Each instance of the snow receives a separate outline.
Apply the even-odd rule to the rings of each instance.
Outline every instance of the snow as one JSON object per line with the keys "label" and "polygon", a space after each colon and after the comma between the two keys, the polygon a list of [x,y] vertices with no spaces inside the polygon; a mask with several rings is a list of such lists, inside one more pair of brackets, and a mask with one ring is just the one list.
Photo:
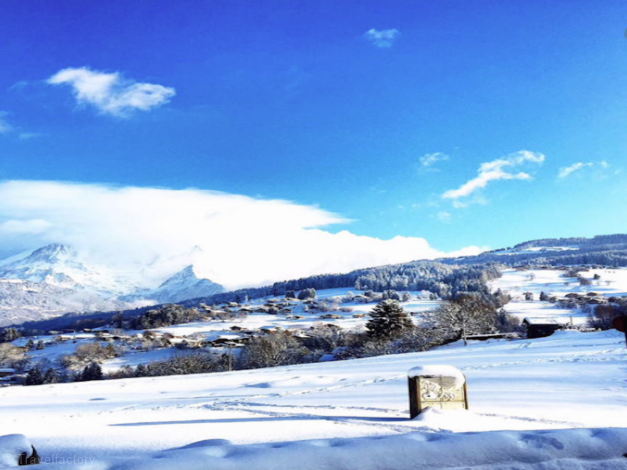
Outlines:
{"label": "snow", "polygon": [[461,371],[453,366],[443,365],[431,365],[427,366],[418,366],[414,367],[408,371],[408,377],[413,378],[421,376],[424,377],[447,377],[455,379],[454,386],[459,387],[463,386],[465,382],[465,377]]}
{"label": "snow", "polygon": [[[580,274],[591,281],[592,285],[582,287],[576,279],[563,277],[565,271],[554,269],[543,269],[523,270],[507,269],[503,271],[503,276],[489,283],[492,291],[499,289],[513,297],[512,301],[504,307],[507,312],[521,321],[528,317],[552,318],[558,323],[567,325],[586,325],[589,315],[580,308],[574,309],[560,308],[554,304],[538,301],[541,291],[550,296],[561,298],[570,293],[586,294],[593,291],[605,297],[627,295],[627,269],[615,269],[591,269]],[[531,292],[534,297],[534,301],[524,301],[523,292]],[[595,273],[599,275],[600,279],[594,280]]]}
{"label": "snow", "polygon": [[141,364],[145,365],[154,362],[167,360],[177,355],[189,354],[190,350],[180,350],[173,347],[148,351],[132,351],[127,353],[123,356],[107,360],[102,365],[103,372],[108,373],[114,372],[125,366],[130,366],[135,367]]}
{"label": "snow", "polygon": [[[235,470],[242,469],[269,470],[298,468],[304,470],[332,469],[361,470],[393,469],[398,470],[424,470],[438,468],[469,468],[468,464],[477,469],[553,469],[616,469],[627,468],[627,460],[621,455],[627,448],[625,441],[627,430],[569,430],[543,433],[497,432],[478,434],[451,434],[438,436],[415,433],[379,438],[373,437],[357,439],[330,439],[282,443],[271,446],[238,446],[222,440],[205,440],[180,448],[145,456],[111,459],[107,465],[87,468],[141,470],[169,470],[183,468],[190,470],[223,469]],[[60,465],[55,468],[68,468]]]}
{"label": "snow", "polygon": [[[231,469],[406,469],[455,468],[525,470],[552,469],[627,469],[627,428],[627,359],[623,335],[614,331],[587,333],[560,330],[551,337],[531,340],[497,340],[460,342],[428,352],[223,373],[6,388],[0,389],[0,435],[22,433],[32,441],[42,458],[82,459],[90,464],[47,464],[52,468],[117,470],[194,468]],[[418,419],[408,419],[407,371],[419,364],[423,366],[448,365],[458,368],[467,377],[470,411],[426,412]]]}
{"label": "snow", "polygon": [[[568,330],[541,339],[469,341],[468,347],[459,342],[426,352],[223,373],[6,388],[0,389],[0,435],[22,433],[32,441],[49,468],[94,470],[193,469],[393,469],[553,470],[558,469],[591,470],[627,468],[627,359],[623,334],[613,331],[586,333]],[[500,288],[515,297],[505,308],[518,318],[545,318],[560,323],[584,323],[588,315],[580,310],[561,309],[537,299],[541,291],[560,297],[569,292],[598,292],[606,297],[627,292],[627,269],[593,270],[582,274],[591,279],[597,272],[602,280],[583,288],[557,270],[507,271],[490,285],[493,290]],[[429,409],[413,420],[409,420],[407,374],[448,374],[453,370],[466,379],[471,410],[445,411]],[[180,336],[203,332],[208,338],[241,336],[230,329],[231,325],[251,329],[267,326],[298,331],[320,323],[319,314],[302,313],[304,320],[289,320],[286,316],[255,313],[238,322],[201,322],[158,329]],[[105,371],[161,360],[183,352],[170,348],[153,351],[131,352],[103,364]],[[351,302],[352,312],[335,312],[343,318],[323,321],[347,328],[362,328],[367,318],[352,318],[354,313],[367,313],[376,305]],[[90,335],[78,335],[77,341],[55,344],[28,354],[52,360],[72,351],[78,345],[95,339]],[[403,304],[407,311],[424,311],[436,307],[439,303],[418,298]],[[350,289],[318,290],[318,299],[345,296]],[[522,292],[533,292],[535,301],[523,301]],[[267,299],[257,299],[252,305],[264,304]],[[5,448],[0,437],[0,455]]]}
{"label": "snow", "polygon": [[529,324],[532,325],[559,325],[559,323],[555,318],[545,317],[525,317],[524,321]]}
{"label": "snow", "polygon": [[32,449],[31,444],[25,436],[18,434],[10,434],[12,435],[0,436],[0,466],[7,467],[17,467],[18,465],[19,456],[23,453],[26,453],[29,457],[32,453]]}
{"label": "snow", "polygon": [[493,250],[492,254],[499,255],[511,255],[528,254],[532,254],[542,252],[561,252],[574,251],[578,251],[581,249],[579,247],[571,246],[551,246],[549,247],[531,247],[524,249],[505,249],[494,251]]}

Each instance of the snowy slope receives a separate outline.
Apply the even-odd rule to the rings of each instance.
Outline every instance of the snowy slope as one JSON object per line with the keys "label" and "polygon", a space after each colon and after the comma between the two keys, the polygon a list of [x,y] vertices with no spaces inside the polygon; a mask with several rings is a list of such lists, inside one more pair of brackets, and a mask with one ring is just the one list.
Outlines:
{"label": "snowy slope", "polygon": [[[581,273],[582,277],[587,278],[592,284],[587,286],[581,286],[575,278],[564,278],[564,271],[549,269],[523,270],[507,269],[503,271],[502,277],[490,282],[490,286],[493,291],[499,289],[512,296],[513,300],[504,307],[506,311],[522,320],[526,317],[551,317],[564,324],[570,324],[581,325],[587,322],[589,314],[579,309],[570,309],[560,308],[548,302],[541,302],[537,299],[542,291],[549,296],[562,297],[570,293],[584,294],[593,291],[603,297],[620,296],[627,296],[627,268],[614,268],[612,269],[592,269]],[[534,297],[534,301],[526,301],[522,299],[525,292],[531,292]],[[594,280],[596,274],[600,279]]]}
{"label": "snowy slope", "polygon": [[56,317],[70,311],[78,312],[91,311],[107,311],[124,307],[124,303],[104,298],[94,293],[55,286],[45,283],[38,283],[13,279],[0,279],[0,326],[4,326],[25,321]]}
{"label": "snowy slope", "polygon": [[52,244],[36,250],[26,257],[4,264],[0,266],[0,278],[7,279],[19,279],[37,283],[42,283],[63,288],[87,290],[100,294],[104,297],[112,297],[135,290],[136,286],[115,277],[105,266],[91,266],[84,263],[77,252],[71,248],[64,245]]}
{"label": "snowy slope", "polygon": [[[366,359],[204,375],[137,379],[0,389],[2,416],[0,434],[23,433],[46,455],[91,457],[102,464],[91,468],[179,468],[176,458],[194,468],[292,468],[301,451],[322,463],[333,456],[340,464],[314,468],[356,468],[348,462],[361,462],[363,468],[433,468],[427,464],[439,455],[445,468],[464,468],[460,464],[495,464],[481,468],[525,469],[550,468],[621,468],[627,461],[606,460],[627,453],[627,430],[604,430],[627,425],[627,359],[623,335],[613,331],[594,333],[559,332],[548,339],[480,342],[464,347],[458,344],[427,352]],[[469,412],[432,413],[419,420],[409,421],[405,374],[414,366],[445,364],[458,367],[467,375],[471,407]],[[187,453],[164,451],[211,439],[227,439],[230,443],[214,441]],[[530,466],[547,459],[577,459],[571,466]],[[400,466],[377,466],[364,461],[366,455],[375,460],[378,455]],[[409,460],[418,458],[423,466],[408,467]],[[252,465],[248,456],[254,455],[260,466]],[[471,436],[457,433],[480,432]],[[380,441],[376,436],[392,436]]]}

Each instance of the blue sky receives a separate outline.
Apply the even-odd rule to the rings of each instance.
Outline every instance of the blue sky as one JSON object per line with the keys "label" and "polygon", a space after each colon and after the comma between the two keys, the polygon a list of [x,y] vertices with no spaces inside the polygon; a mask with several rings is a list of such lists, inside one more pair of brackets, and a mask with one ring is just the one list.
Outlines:
{"label": "blue sky", "polygon": [[[123,187],[195,188],[317,206],[353,222],[330,224],[324,230],[387,239],[397,236],[425,238],[436,250],[452,251],[470,245],[500,247],[534,238],[627,232],[625,212],[627,149],[627,5],[618,1],[373,1],[185,1],[29,2],[5,0],[0,7],[0,180],[58,181]],[[5,223],[17,214],[0,214]]]}

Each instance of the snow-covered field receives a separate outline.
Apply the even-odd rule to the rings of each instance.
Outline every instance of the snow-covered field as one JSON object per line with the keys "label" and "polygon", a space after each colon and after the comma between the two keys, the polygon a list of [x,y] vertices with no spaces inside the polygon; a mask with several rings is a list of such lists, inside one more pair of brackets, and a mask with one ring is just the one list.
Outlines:
{"label": "snow-covered field", "polygon": [[[204,375],[120,380],[0,389],[0,434],[22,433],[29,436],[44,458],[83,459],[96,462],[86,466],[57,466],[61,468],[111,469],[240,468],[366,468],[370,469],[451,468],[555,469],[627,468],[627,459],[618,460],[627,450],[627,429],[606,430],[627,425],[627,358],[623,336],[615,331],[588,333],[569,331],[545,339],[477,342],[466,347],[456,344],[426,352],[366,359]],[[414,366],[439,364],[458,366],[468,378],[471,411],[432,412],[409,421],[406,374]],[[567,459],[558,465],[541,462],[552,459]]]}
{"label": "snow-covered field", "polygon": [[[30,437],[48,468],[99,469],[364,469],[500,469],[504,470],[571,469],[627,469],[627,377],[627,358],[624,335],[614,331],[587,333],[559,330],[552,337],[530,340],[472,342],[467,346],[455,344],[425,352],[365,359],[203,375],[148,378],[10,388],[0,389],[0,435],[20,433]],[[506,310],[519,317],[552,317],[563,323],[584,323],[588,315],[580,310],[563,309],[537,299],[541,291],[559,297],[571,292],[621,296],[627,291],[627,269],[590,271],[583,274],[590,279],[598,272],[602,279],[583,287],[557,270],[507,271],[490,285],[494,291],[499,288],[515,297]],[[414,420],[409,420],[406,376],[410,368],[428,365],[453,365],[467,376],[471,410],[445,412],[430,410]],[[201,333],[207,336],[225,334],[235,325],[251,329],[267,326],[304,330],[321,322],[319,315],[302,312],[302,320],[288,320],[285,315],[251,314],[241,323],[215,321],[173,326],[159,330],[179,336]],[[168,358],[175,348],[126,354],[103,365],[106,370]],[[367,318],[352,318],[354,313],[368,313],[376,304],[349,303],[353,312],[334,312],[343,318],[322,321],[346,328],[362,327]],[[94,341],[90,334],[31,354],[54,361],[84,342]],[[404,309],[415,312],[433,309],[439,304],[415,293]],[[348,288],[318,292],[319,299],[346,295]],[[524,301],[523,292],[533,292],[534,301]],[[0,438],[0,467],[3,460]]]}
{"label": "snow-covered field", "polygon": [[[591,281],[591,285],[582,287],[575,278],[563,278],[564,271],[556,270],[533,270],[519,271],[512,269],[505,270],[502,277],[491,282],[490,285],[493,291],[499,289],[511,295],[514,299],[504,307],[506,311],[522,320],[527,317],[552,317],[560,323],[567,324],[581,325],[587,322],[589,314],[579,309],[573,309],[559,308],[554,304],[539,301],[539,296],[542,291],[550,296],[563,297],[567,294],[572,293],[584,294],[594,292],[606,297],[627,295],[627,269],[593,269],[580,274],[585,278]],[[532,292],[534,301],[525,301],[523,296],[524,292]],[[595,274],[601,277],[597,280],[593,279]]]}
{"label": "snow-covered field", "polygon": [[[590,286],[580,286],[576,279],[563,277],[563,270],[536,270],[520,271],[509,269],[504,271],[502,277],[491,282],[490,286],[493,291],[499,289],[510,294],[514,299],[504,308],[522,321],[527,317],[552,318],[563,324],[583,325],[588,321],[588,314],[580,309],[559,308],[554,304],[538,301],[540,291],[560,298],[571,292],[584,294],[593,291],[605,296],[627,295],[627,269],[600,269],[582,273],[586,277],[592,280],[595,273],[602,277]],[[304,304],[295,301],[292,315],[281,314],[251,313],[243,320],[198,322],[175,325],[153,330],[181,337],[199,335],[208,340],[227,335],[238,335],[230,329],[234,327],[256,330],[266,327],[305,332],[316,325],[331,324],[347,329],[363,328],[368,319],[367,315],[376,304],[353,301],[339,304],[344,308],[350,308],[350,312],[335,311],[331,313],[340,317],[336,319],[322,319],[323,312],[304,312]],[[102,368],[107,372],[115,371],[126,365],[134,366],[168,358],[179,351],[175,347],[155,351],[134,351],[130,349],[121,357],[106,361]],[[49,346],[44,351],[33,351],[28,354],[36,361],[47,359],[53,362],[58,361],[64,354],[72,354],[78,345],[94,341],[92,334],[77,335],[77,342],[70,341]],[[412,299],[401,304],[406,311],[418,313],[437,308],[439,301],[428,300],[428,292],[410,292]],[[356,295],[361,292],[346,288],[317,291],[317,301],[344,297],[352,290]],[[269,298],[251,300],[249,306],[262,306]],[[531,292],[535,296],[533,301],[523,301],[523,292]],[[20,346],[26,343],[24,338],[13,343]],[[126,334],[141,334],[141,331],[130,331]],[[41,337],[46,341],[52,341],[53,337]],[[355,314],[366,314],[360,318],[354,318]]]}

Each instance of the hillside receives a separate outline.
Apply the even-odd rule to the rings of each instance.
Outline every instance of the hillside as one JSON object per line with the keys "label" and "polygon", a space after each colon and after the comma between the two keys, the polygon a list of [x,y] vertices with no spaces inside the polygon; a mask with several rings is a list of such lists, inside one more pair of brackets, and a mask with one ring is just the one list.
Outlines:
{"label": "hillside", "polygon": [[[42,456],[89,459],[89,467],[67,464],[57,468],[148,469],[193,468],[239,469],[244,468],[290,468],[300,459],[299,469],[319,468],[323,463],[337,469],[393,469],[464,468],[530,469],[627,469],[623,454],[627,452],[627,430],[622,428],[626,397],[624,336],[612,331],[595,333],[562,332],[540,340],[474,342],[466,347],[456,344],[426,352],[349,361],[205,375],[138,379],[0,389],[4,418],[0,424],[0,434],[23,433],[31,439]],[[471,410],[431,413],[412,421],[408,419],[406,373],[411,367],[429,364],[449,364],[460,368],[467,377]]]}
{"label": "hillside", "polygon": [[[197,277],[193,265],[189,265],[165,280],[161,285],[149,288],[126,284],[124,295],[119,295],[121,281],[117,281],[118,293],[113,292],[111,276],[103,278],[102,285],[109,288],[98,290],[95,273],[107,271],[83,266],[79,271],[83,278],[78,290],[90,295],[104,296],[104,300],[116,302],[114,308],[98,302],[73,304],[63,303],[54,294],[50,300],[60,306],[45,316],[29,307],[23,316],[13,314],[10,319],[3,320],[0,314],[0,325],[23,323],[17,319],[34,320],[61,316],[66,313],[80,314],[85,321],[111,318],[114,313],[88,314],[95,311],[126,309],[128,315],[138,315],[147,309],[143,306],[175,302],[190,307],[195,307],[203,303],[241,302],[271,296],[283,296],[286,292],[312,288],[320,290],[339,288],[381,291],[388,289],[400,291],[428,291],[441,298],[454,297],[459,291],[487,292],[486,281],[498,278],[500,270],[513,266],[552,267],[579,265],[617,267],[627,266],[627,235],[599,235],[592,238],[543,239],[524,242],[513,247],[490,251],[475,256],[426,260],[354,270],[348,273],[317,275],[299,279],[276,282],[272,285],[225,292],[223,287],[207,279]],[[76,280],[71,283],[67,279],[81,278],[76,274],[77,262],[73,260],[57,263],[58,253],[50,260],[49,251],[59,252],[66,258],[72,253],[70,249],[53,246],[47,249],[44,261],[37,259],[35,263],[24,260],[13,261],[10,269],[1,265],[0,275],[37,282],[45,282],[45,289],[54,278],[56,287],[77,289]],[[30,323],[27,327],[38,329],[68,328],[77,319],[71,315],[56,320]],[[16,311],[24,310],[21,300],[8,295],[4,302]]]}

